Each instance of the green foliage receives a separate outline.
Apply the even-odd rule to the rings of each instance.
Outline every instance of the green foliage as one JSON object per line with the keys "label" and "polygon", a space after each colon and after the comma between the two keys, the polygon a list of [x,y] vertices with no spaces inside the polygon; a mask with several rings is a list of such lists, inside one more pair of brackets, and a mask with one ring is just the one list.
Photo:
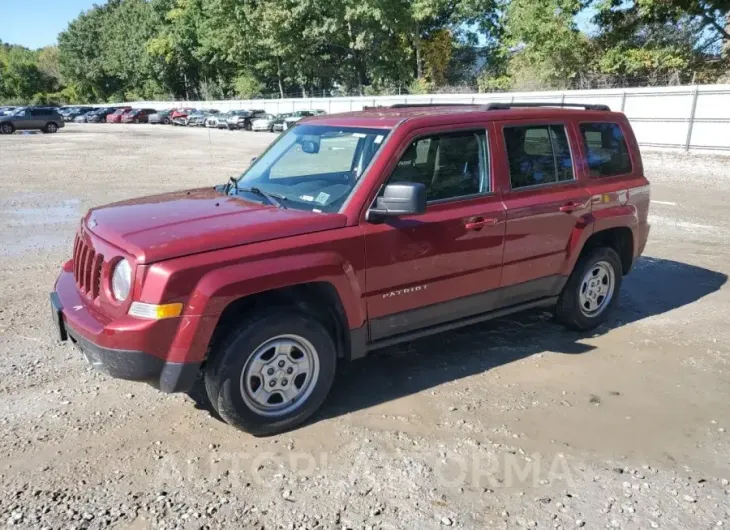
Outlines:
{"label": "green foliage", "polygon": [[248,99],[260,96],[264,87],[264,85],[253,76],[249,74],[241,74],[234,79],[234,89],[237,96],[243,99]]}
{"label": "green foliage", "polygon": [[[279,95],[426,93],[457,85],[488,91],[569,87],[600,77],[660,78],[671,75],[683,80],[711,82],[727,73],[728,35],[730,0],[339,0],[335,2],[305,0],[108,0],[79,15],[58,37],[58,45],[35,51],[0,43],[0,101],[76,103],[151,99],[246,98]],[[575,16],[589,6],[594,12],[595,35],[583,35],[575,25]]]}

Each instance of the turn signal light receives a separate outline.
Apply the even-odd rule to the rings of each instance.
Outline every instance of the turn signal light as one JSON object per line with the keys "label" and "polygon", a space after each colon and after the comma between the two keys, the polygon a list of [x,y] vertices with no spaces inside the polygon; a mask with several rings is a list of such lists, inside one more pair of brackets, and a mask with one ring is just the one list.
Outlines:
{"label": "turn signal light", "polygon": [[133,302],[130,307],[128,314],[134,316],[141,318],[153,319],[158,320],[177,317],[182,313],[183,305],[182,303],[175,303],[159,305],[139,302]]}

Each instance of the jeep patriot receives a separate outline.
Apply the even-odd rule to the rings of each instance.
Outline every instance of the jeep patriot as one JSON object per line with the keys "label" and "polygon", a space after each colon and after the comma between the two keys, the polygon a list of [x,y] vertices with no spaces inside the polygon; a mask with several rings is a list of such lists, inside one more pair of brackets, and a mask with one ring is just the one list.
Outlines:
{"label": "jeep patriot", "polygon": [[254,435],[267,435],[293,428],[311,416],[324,401],[332,385],[337,364],[363,357],[371,350],[530,308],[552,308],[557,320],[575,330],[589,330],[604,322],[617,303],[622,281],[644,249],[648,234],[649,183],[644,176],[638,145],[626,116],[596,105],[489,104],[485,106],[402,106],[307,118],[283,134],[239,177],[219,186],[133,199],[90,210],[79,225],[71,259],[64,263],[50,300],[58,338],[76,343],[88,362],[114,377],[152,383],[164,392],[188,391],[201,372],[211,403],[225,421]]}

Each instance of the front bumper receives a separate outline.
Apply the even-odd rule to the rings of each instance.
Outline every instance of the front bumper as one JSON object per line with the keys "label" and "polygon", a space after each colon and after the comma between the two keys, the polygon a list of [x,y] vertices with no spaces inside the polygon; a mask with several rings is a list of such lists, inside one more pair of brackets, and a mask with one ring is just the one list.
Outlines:
{"label": "front bumper", "polygon": [[[120,349],[102,345],[112,328],[112,323],[102,323],[86,305],[76,291],[70,291],[67,285],[61,286],[61,282],[68,283],[68,273],[64,272],[59,279],[56,290],[50,294],[51,314],[58,338],[62,341],[70,340],[81,351],[88,363],[98,370],[116,378],[135,381],[146,382],[167,393],[187,391],[191,388],[200,371],[201,362],[172,362],[147,352],[134,349]],[[164,333],[158,326],[162,321],[150,321],[144,334],[154,334]],[[96,329],[98,333],[90,338],[89,329]],[[130,343],[134,343],[138,337],[130,336]],[[121,337],[118,335],[115,338],[118,343]]]}

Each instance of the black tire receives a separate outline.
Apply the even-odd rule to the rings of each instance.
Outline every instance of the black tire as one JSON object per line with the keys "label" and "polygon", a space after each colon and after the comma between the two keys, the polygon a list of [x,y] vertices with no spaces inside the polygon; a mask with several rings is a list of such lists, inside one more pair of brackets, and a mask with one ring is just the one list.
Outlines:
{"label": "black tire", "polygon": [[171,122],[171,120],[167,117],[163,119],[162,122],[165,125],[169,125]]}
{"label": "black tire", "polygon": [[246,122],[244,126],[244,129],[247,131],[251,131],[252,129],[252,123],[250,122]]}
{"label": "black tire", "polygon": [[[595,328],[606,320],[615,307],[618,301],[623,276],[621,259],[614,249],[607,247],[597,247],[587,252],[579,259],[575,267],[562,291],[555,309],[556,319],[568,328],[580,331],[587,331]],[[583,278],[600,263],[606,263],[613,271],[613,285],[611,297],[601,309],[600,311],[592,315],[587,313],[581,306],[580,295],[583,288]]]}
{"label": "black tire", "polygon": [[10,123],[6,122],[1,124],[0,125],[0,134],[12,134],[15,130],[14,126]]}
{"label": "black tire", "polygon": [[[330,390],[335,376],[337,353],[333,339],[321,323],[301,313],[286,308],[251,317],[244,327],[235,330],[217,347],[212,348],[211,360],[205,365],[204,376],[206,391],[211,402],[218,413],[227,423],[255,436],[268,436],[289,430],[303,423],[321,406]],[[319,364],[319,374],[310,392],[298,406],[287,413],[276,416],[263,415],[249,405],[244,398],[241,387],[242,374],[259,347],[269,340],[282,335],[292,335],[304,338],[312,345]]]}
{"label": "black tire", "polygon": [[57,132],[59,128],[57,124],[54,122],[50,122],[46,124],[46,126],[41,130],[45,133],[47,133],[52,134]]}

